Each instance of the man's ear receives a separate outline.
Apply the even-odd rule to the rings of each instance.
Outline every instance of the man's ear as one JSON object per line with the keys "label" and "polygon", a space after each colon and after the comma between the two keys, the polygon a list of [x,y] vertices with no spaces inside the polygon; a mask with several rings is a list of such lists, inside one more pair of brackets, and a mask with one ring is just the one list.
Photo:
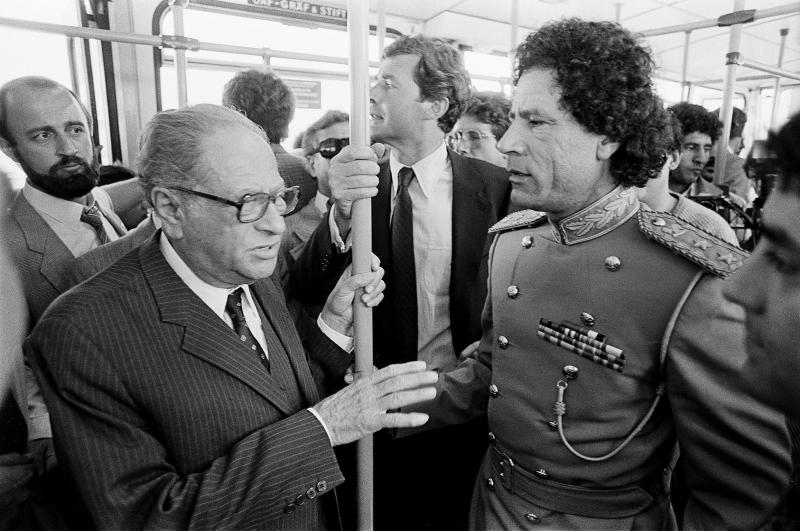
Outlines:
{"label": "man's ear", "polygon": [[673,150],[669,153],[668,164],[669,170],[675,170],[679,166],[681,158],[681,154],[679,150]]}
{"label": "man's ear", "polygon": [[621,143],[612,141],[607,137],[603,136],[600,140],[597,146],[596,155],[599,160],[609,160],[614,153],[619,149]]}
{"label": "man's ear", "polygon": [[168,237],[177,238],[182,237],[182,228],[185,214],[182,208],[181,198],[172,190],[166,187],[156,186],[151,190],[150,197],[150,201],[156,214],[162,220],[162,228]]}
{"label": "man's ear", "polygon": [[304,162],[305,170],[311,175],[316,178],[315,169],[315,155],[308,155],[304,157]]}
{"label": "man's ear", "polygon": [[445,97],[434,100],[425,100],[425,108],[427,112],[429,118],[437,120],[445,114],[449,108],[449,99]]}

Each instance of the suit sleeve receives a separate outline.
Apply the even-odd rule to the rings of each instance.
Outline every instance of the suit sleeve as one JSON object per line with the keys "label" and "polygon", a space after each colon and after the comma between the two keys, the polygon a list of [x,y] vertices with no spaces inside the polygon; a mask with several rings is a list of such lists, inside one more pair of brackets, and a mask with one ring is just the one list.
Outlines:
{"label": "suit sleeve", "polygon": [[707,276],[700,280],[678,315],[668,345],[666,365],[668,394],[671,403],[690,494],[684,518],[684,529],[758,529],[771,514],[788,485],[791,466],[789,441],[784,416],[752,397],[742,374],[745,361],[743,309],[724,298],[721,292],[722,280]]}
{"label": "suit sleeve", "polygon": [[351,260],[351,252],[341,253],[333,247],[331,238],[328,216],[332,215],[330,211],[312,234],[301,253],[293,265],[289,275],[289,296],[307,305],[322,305]]}
{"label": "suit sleeve", "polygon": [[249,528],[271,522],[278,526],[289,503],[299,494],[307,493],[310,485],[323,485],[318,495],[344,481],[324,428],[309,411],[304,410],[265,426],[245,436],[201,470],[186,474],[178,473],[160,439],[169,434],[155,433],[112,366],[92,341],[90,335],[62,319],[43,320],[25,345],[40,380],[54,418],[56,452],[77,485],[99,528]]}

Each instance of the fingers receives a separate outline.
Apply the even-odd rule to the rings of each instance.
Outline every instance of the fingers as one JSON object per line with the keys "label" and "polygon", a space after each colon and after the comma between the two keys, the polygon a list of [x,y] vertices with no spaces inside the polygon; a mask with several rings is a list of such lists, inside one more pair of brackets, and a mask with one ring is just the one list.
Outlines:
{"label": "fingers", "polygon": [[373,147],[378,145],[382,146],[382,144],[376,144],[371,147],[355,145],[349,145],[343,148],[341,152],[332,159],[333,162],[337,162],[346,163],[358,160],[377,161],[378,159],[377,151]]}
{"label": "fingers", "polygon": [[423,413],[413,412],[411,413],[387,413],[381,418],[382,428],[411,428],[424,425],[429,420],[429,415]]}
{"label": "fingers", "polygon": [[379,401],[379,407],[385,407],[385,411],[395,410],[423,402],[429,401],[434,399],[436,395],[436,389],[432,386],[411,390],[394,392],[386,396]]}
{"label": "fingers", "polygon": [[376,156],[378,160],[382,159],[386,153],[387,148],[384,144],[380,143],[375,143],[370,147]]}

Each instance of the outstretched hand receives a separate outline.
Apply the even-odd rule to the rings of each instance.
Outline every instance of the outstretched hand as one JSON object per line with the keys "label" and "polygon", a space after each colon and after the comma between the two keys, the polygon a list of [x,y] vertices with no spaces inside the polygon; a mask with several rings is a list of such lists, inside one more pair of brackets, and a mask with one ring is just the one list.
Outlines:
{"label": "outstretched hand", "polygon": [[426,362],[420,361],[389,366],[358,379],[352,384],[325,399],[314,407],[330,431],[333,446],[349,443],[384,428],[407,428],[421,426],[428,420],[428,415],[423,413],[404,413],[391,411],[402,407],[433,399],[436,394],[435,385],[439,375],[435,372],[426,369]]}

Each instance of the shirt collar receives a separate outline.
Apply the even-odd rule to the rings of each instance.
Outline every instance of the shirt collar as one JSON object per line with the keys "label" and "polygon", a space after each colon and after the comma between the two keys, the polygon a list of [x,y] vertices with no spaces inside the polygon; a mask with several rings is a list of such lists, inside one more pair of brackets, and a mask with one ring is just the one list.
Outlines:
{"label": "shirt collar", "polygon": [[[74,201],[59,198],[46,193],[36,188],[26,181],[25,185],[22,192],[25,198],[34,209],[67,226],[72,227],[80,226],[80,219],[86,205],[81,204]],[[89,207],[96,203],[90,195]]]}
{"label": "shirt collar", "polygon": [[242,288],[249,304],[255,308],[249,285],[245,284],[231,288],[222,288],[211,285],[199,278],[184,261],[175,250],[164,233],[162,231],[159,242],[160,249],[166,261],[184,283],[218,316],[223,319],[228,295],[238,288]]}
{"label": "shirt collar", "polygon": [[553,224],[553,234],[557,241],[566,245],[571,245],[591,240],[607,233],[622,225],[639,210],[639,202],[635,191],[631,188],[624,188],[620,185],[607,194],[583,209]]}
{"label": "shirt collar", "polygon": [[[450,163],[445,143],[443,140],[434,151],[416,163],[411,166],[422,191],[426,197],[430,197],[434,186],[436,182],[450,167]],[[390,170],[392,177],[392,187],[393,191],[392,196],[396,195],[399,171],[406,166],[400,162],[396,155],[395,150],[391,150],[389,160]]]}

